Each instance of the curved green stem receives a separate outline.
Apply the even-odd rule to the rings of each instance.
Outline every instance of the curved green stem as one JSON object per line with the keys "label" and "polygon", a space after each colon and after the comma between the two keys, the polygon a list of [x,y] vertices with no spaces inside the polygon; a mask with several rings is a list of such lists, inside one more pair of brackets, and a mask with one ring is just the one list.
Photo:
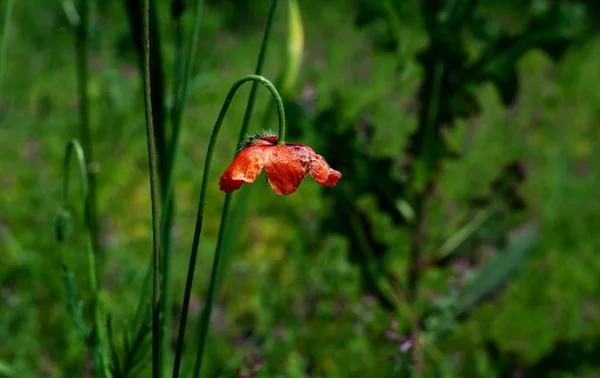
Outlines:
{"label": "curved green stem", "polygon": [[143,0],[143,47],[144,57],[143,61],[146,122],[146,127],[151,194],[152,210],[153,246],[153,280],[152,353],[152,371],[153,377],[157,378],[163,375],[160,356],[161,352],[160,303],[161,275],[161,246],[160,235],[161,229],[160,222],[158,180],[158,174],[154,128],[151,95],[150,70],[150,51],[149,18],[149,0]]}
{"label": "curved green stem", "polygon": [[84,209],[84,225],[86,241],[86,248],[88,260],[88,270],[92,299],[93,319],[97,337],[97,341],[93,351],[99,373],[101,377],[110,377],[109,368],[103,352],[104,344],[104,334],[102,324],[102,314],[99,302],[98,285],[95,258],[89,197],[89,185],[84,152],[80,143],[75,139],[70,141],[66,148],[64,163],[63,190],[63,206],[66,210],[69,205],[69,166],[72,154],[75,153],[78,164],[80,178],[82,198]]}
{"label": "curved green stem", "polygon": [[[206,156],[196,221],[185,289],[177,343],[173,377],[179,377],[181,360],[191,293],[196,264],[197,255],[203,220],[203,214],[205,205],[209,174],[217,138],[225,116],[236,92],[243,83],[250,81],[256,81],[267,87],[276,102],[279,116],[279,135],[280,141],[284,141],[285,131],[285,113],[283,103],[277,90],[269,80],[259,75],[251,74],[243,77],[234,83],[225,100],[213,129]],[[219,269],[220,255],[219,242],[215,255],[215,260],[213,265],[208,297],[201,321],[200,328],[205,330],[201,332],[200,344],[196,361],[197,366],[201,360],[209,321],[212,310],[216,288],[215,281],[216,273]],[[223,213],[219,239],[221,239],[223,226],[226,222],[228,211]],[[228,209],[231,195],[227,194],[225,205]]]}

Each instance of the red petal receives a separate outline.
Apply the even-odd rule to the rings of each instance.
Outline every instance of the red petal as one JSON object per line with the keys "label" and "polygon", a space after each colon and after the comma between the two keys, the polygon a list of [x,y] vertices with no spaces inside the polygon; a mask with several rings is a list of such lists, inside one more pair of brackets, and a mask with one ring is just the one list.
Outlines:
{"label": "red petal", "polygon": [[307,152],[311,158],[311,162],[309,174],[316,180],[318,184],[324,185],[330,187],[335,186],[342,176],[340,172],[336,170],[330,168],[329,164],[325,160],[321,155],[315,153],[310,147],[306,146],[302,146]]}
{"label": "red petal", "polygon": [[269,183],[274,191],[280,195],[287,195],[296,191],[302,180],[308,173],[310,166],[310,157],[301,146],[291,145],[278,145],[268,148],[265,157],[265,169]]}
{"label": "red petal", "polygon": [[219,181],[220,189],[226,193],[230,193],[240,188],[243,183],[252,183],[261,172],[265,164],[265,151],[270,147],[260,144],[258,144],[247,148],[239,152],[225,172],[224,172]]}

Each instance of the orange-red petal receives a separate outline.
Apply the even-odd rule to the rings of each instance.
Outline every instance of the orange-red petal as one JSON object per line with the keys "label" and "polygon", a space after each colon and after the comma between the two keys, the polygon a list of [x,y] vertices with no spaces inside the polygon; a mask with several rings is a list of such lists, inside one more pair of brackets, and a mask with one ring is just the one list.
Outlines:
{"label": "orange-red petal", "polygon": [[324,158],[320,155],[316,153],[310,147],[306,146],[301,146],[311,158],[310,170],[309,170],[308,174],[314,178],[318,184],[324,185],[330,187],[335,186],[341,178],[342,176],[340,172],[331,168]]}
{"label": "orange-red petal", "polygon": [[317,154],[308,146],[292,144],[278,145],[276,137],[262,137],[259,141],[241,151],[221,177],[219,181],[221,190],[229,193],[240,188],[243,183],[253,183],[264,167],[270,187],[279,195],[286,195],[295,192],[304,178],[309,174],[320,184],[330,187],[335,186],[341,178],[341,173],[331,168],[322,156]]}
{"label": "orange-red petal", "polygon": [[260,173],[265,165],[265,152],[271,145],[265,145],[259,142],[259,144],[246,148],[238,153],[230,165],[220,178],[219,183],[221,190],[227,193],[230,193],[240,188],[243,183],[252,183]]}
{"label": "orange-red petal", "polygon": [[310,156],[301,146],[289,145],[277,145],[267,148],[265,156],[265,170],[270,185],[275,192],[280,195],[287,195],[296,191],[302,180],[308,173],[310,169]]}

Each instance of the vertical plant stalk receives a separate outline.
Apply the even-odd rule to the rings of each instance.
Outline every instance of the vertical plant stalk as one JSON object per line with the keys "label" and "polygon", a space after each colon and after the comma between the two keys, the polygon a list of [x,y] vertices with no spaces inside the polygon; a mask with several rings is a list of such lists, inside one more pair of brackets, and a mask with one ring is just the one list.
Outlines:
{"label": "vertical plant stalk", "polygon": [[153,120],[150,75],[150,46],[149,23],[149,0],[143,0],[143,48],[144,54],[143,64],[145,105],[147,138],[152,211],[153,245],[153,294],[152,317],[152,371],[153,377],[157,378],[163,376],[160,356],[161,352],[160,301],[160,292],[161,286],[160,282],[161,274],[160,270],[161,254],[159,207],[159,199],[158,176],[155,139]]}
{"label": "vertical plant stalk", "polygon": [[[174,107],[171,114],[171,120],[173,128],[173,133],[168,151],[169,160],[167,169],[168,175],[166,182],[167,187],[165,197],[167,206],[170,206],[172,201],[169,201],[173,194],[173,178],[181,132],[181,123],[188,93],[188,85],[192,78],[192,73],[196,55],[200,31],[200,25],[203,7],[203,0],[198,0],[196,6],[196,11],[194,17],[194,23],[184,70],[186,74],[181,81],[181,88],[176,87],[174,91],[175,95],[175,99]],[[168,212],[168,207],[164,212]]]}
{"label": "vertical plant stalk", "polygon": [[[262,75],[263,70],[269,44],[271,32],[279,2],[279,0],[273,0],[271,6],[267,24],[263,38],[255,72],[256,75]],[[240,141],[247,133],[248,127],[253,111],[259,83],[255,81],[252,86],[248,101],[243,120],[242,126],[239,137]]]}
{"label": "vertical plant stalk", "polygon": [[[187,276],[177,343],[173,377],[179,376],[189,305],[195,271],[197,255],[203,221],[203,214],[205,205],[209,174],[216,142],[222,123],[236,92],[243,83],[250,81],[257,81],[265,86],[271,93],[277,105],[279,117],[279,137],[282,142],[285,137],[285,113],[283,103],[277,90],[271,82],[262,76],[251,74],[243,77],[235,82],[228,93],[213,129],[206,156],[195,228]],[[213,265],[207,300],[202,312],[199,328],[199,346],[194,370],[196,378],[201,370],[201,363],[210,316],[212,312],[216,290],[216,278],[220,268],[222,242],[218,244]],[[219,239],[222,240],[228,214],[224,212],[219,232]],[[226,196],[226,206],[228,201]]]}
{"label": "vertical plant stalk", "polygon": [[89,95],[88,97],[89,77],[89,57],[88,53],[89,39],[89,34],[91,20],[90,15],[90,0],[80,0],[80,21],[76,28],[75,49],[76,47],[77,61],[78,101],[80,124],[80,135],[81,143],[86,154],[88,162],[87,172],[89,184],[89,202],[90,222],[92,237],[92,241],[95,253],[100,253],[98,238],[97,202],[96,189],[96,175],[94,170],[90,167],[94,162],[94,154],[90,126]]}
{"label": "vertical plant stalk", "polygon": [[[110,377],[109,369],[105,351],[105,336],[102,319],[102,312],[99,300],[99,295],[96,264],[95,260],[96,256],[94,248],[91,217],[89,197],[89,178],[87,174],[87,166],[84,151],[80,143],[76,140],[71,140],[67,146],[65,156],[63,171],[64,171],[63,184],[63,208],[68,210],[70,197],[69,190],[69,166],[71,155],[75,152],[78,164],[80,176],[83,207],[84,207],[84,224],[86,243],[86,249],[88,261],[88,272],[90,288],[92,299],[91,303],[96,337],[93,353],[98,373],[100,377]],[[67,271],[66,264],[63,264],[65,272]]]}
{"label": "vertical plant stalk", "polygon": [[203,1],[199,0],[196,5],[196,11],[194,17],[194,27],[190,38],[187,59],[184,60],[183,47],[183,17],[184,5],[183,1],[174,0],[172,9],[175,22],[175,34],[177,58],[175,68],[173,91],[174,106],[171,111],[171,122],[173,133],[165,158],[166,176],[164,182],[162,202],[163,206],[161,220],[162,249],[163,253],[161,290],[162,294],[161,308],[162,316],[161,320],[162,344],[160,357],[164,363],[167,357],[167,347],[171,322],[170,309],[172,301],[171,278],[171,263],[172,259],[171,230],[174,208],[173,198],[175,162],[178,151],[182,117],[186,102],[188,84],[192,77],[192,71],[194,64],[200,29],[200,24],[203,7]]}
{"label": "vertical plant stalk", "polygon": [[14,3],[14,0],[6,0],[3,19],[2,32],[0,51],[0,95],[1,91],[4,77],[8,40],[9,27],[12,15],[12,11]]}
{"label": "vertical plant stalk", "polygon": [[[150,52],[150,60],[152,64],[150,68],[153,123],[155,135],[159,177],[161,189],[166,188],[166,182],[167,140],[168,134],[165,126],[164,85],[161,51],[159,22],[158,21],[156,0],[150,0],[149,20],[150,38],[150,43],[153,47]],[[143,80],[144,44],[143,37],[140,31],[143,27],[143,0],[123,0],[128,16],[131,31],[137,54],[139,59],[140,71]]]}
{"label": "vertical plant stalk", "polygon": [[[169,158],[168,173],[172,176],[180,138],[181,130],[181,122],[187,98],[189,81],[191,81],[193,68],[195,60],[200,31],[200,25],[203,7],[203,0],[197,0],[196,7],[196,11],[194,17],[194,23],[187,56],[185,64],[185,76],[181,82],[181,89],[176,88],[175,93],[177,94],[175,98],[174,108],[172,114],[172,119],[173,133],[168,151]],[[171,179],[166,182],[171,182]]]}

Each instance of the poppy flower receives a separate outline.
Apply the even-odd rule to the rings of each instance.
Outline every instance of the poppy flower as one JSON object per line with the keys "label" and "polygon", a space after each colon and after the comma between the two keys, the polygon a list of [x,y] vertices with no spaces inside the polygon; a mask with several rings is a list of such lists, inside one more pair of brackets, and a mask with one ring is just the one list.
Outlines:
{"label": "poppy flower", "polygon": [[258,135],[250,138],[221,177],[219,181],[220,189],[226,193],[230,193],[240,188],[243,183],[253,183],[261,171],[265,169],[268,181],[273,190],[280,195],[287,195],[296,191],[304,177],[310,175],[320,184],[330,187],[335,186],[341,177],[341,173],[331,168],[322,156],[315,153],[313,149],[307,146],[296,144],[278,144],[278,138],[274,136],[262,136]]}

